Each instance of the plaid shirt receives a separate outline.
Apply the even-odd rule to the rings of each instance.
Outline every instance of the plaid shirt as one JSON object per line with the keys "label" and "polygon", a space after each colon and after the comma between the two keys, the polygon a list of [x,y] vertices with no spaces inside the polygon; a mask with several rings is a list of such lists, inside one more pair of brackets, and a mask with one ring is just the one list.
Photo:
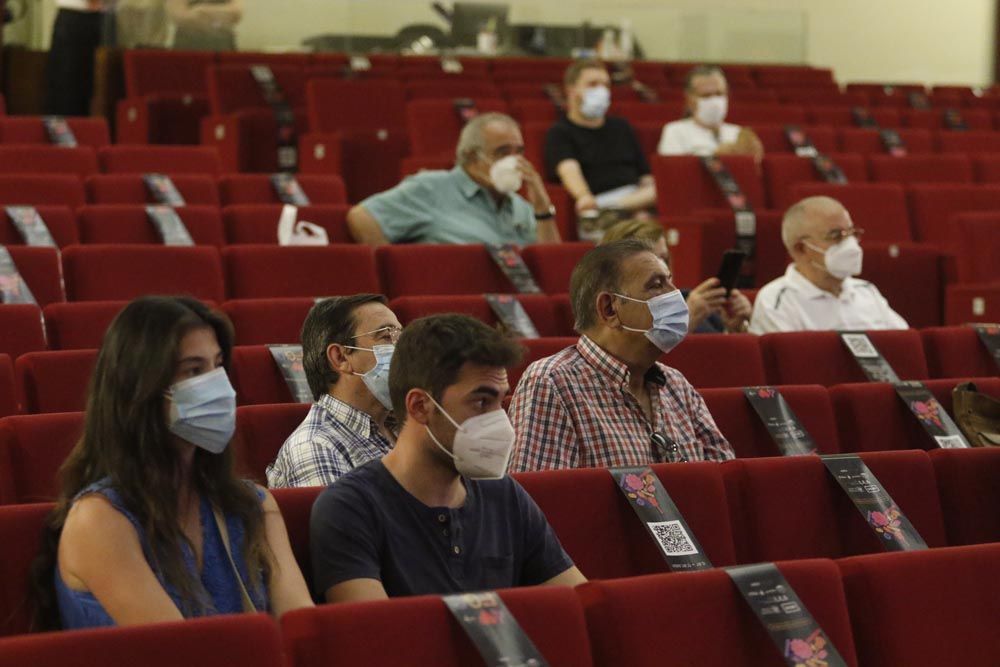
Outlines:
{"label": "plaid shirt", "polygon": [[[510,472],[565,468],[638,466],[671,461],[724,461],[735,457],[732,448],[719,431],[702,398],[679,371],[658,363],[645,376],[652,406],[653,422],[649,422],[635,397],[628,391],[629,373],[627,366],[583,335],[576,345],[530,365],[517,386],[509,410],[517,435],[510,466]],[[661,444],[654,443],[653,433],[663,436]]]}
{"label": "plaid shirt", "polygon": [[392,448],[391,443],[383,436],[374,420],[367,414],[327,394],[313,404],[305,419],[283,444],[275,460],[266,470],[269,487],[327,486],[356,467],[387,454]]}

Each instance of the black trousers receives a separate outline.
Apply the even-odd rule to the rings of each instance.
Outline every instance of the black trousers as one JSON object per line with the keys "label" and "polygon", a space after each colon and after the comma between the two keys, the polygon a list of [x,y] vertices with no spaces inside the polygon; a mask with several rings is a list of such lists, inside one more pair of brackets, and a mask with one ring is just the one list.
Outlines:
{"label": "black trousers", "polygon": [[45,110],[47,114],[68,116],[89,115],[93,89],[95,52],[101,43],[104,14],[100,12],[88,12],[65,9],[59,9],[55,18],[46,74],[47,83]]}

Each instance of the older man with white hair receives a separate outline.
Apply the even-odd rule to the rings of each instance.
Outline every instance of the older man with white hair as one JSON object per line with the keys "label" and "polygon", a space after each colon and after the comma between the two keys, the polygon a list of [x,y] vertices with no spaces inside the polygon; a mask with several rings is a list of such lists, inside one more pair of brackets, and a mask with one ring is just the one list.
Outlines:
{"label": "older man with white hair", "polygon": [[861,272],[863,255],[859,240],[864,230],[855,227],[847,210],[837,201],[829,197],[818,196],[804,199],[790,207],[783,218],[782,239],[793,261],[782,276],[763,287],[757,295],[750,325],[750,332],[760,334],[775,332],[813,330],[868,330],[909,328],[907,322],[890,307],[887,301],[872,283],[854,278]]}
{"label": "older man with white hair", "polygon": [[[349,211],[347,218],[350,233],[357,242],[375,246],[391,243],[511,243],[558,242],[560,238],[555,222],[555,212],[540,176],[524,155],[524,143],[517,123],[511,117],[498,113],[485,113],[470,120],[462,130],[456,150],[456,165],[450,170],[423,171],[407,178],[394,188],[367,198]],[[519,195],[523,184],[526,198]]]}

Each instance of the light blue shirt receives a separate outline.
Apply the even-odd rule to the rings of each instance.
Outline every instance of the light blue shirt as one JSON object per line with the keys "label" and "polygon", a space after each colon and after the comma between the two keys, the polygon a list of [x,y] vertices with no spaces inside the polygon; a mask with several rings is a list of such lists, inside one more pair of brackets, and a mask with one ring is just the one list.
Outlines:
{"label": "light blue shirt", "polygon": [[376,220],[386,238],[392,243],[456,243],[527,244],[536,242],[537,226],[532,206],[522,197],[515,193],[504,198],[499,205],[487,190],[473,180],[461,166],[449,170],[424,171],[406,178],[394,188],[367,198],[361,204]]}

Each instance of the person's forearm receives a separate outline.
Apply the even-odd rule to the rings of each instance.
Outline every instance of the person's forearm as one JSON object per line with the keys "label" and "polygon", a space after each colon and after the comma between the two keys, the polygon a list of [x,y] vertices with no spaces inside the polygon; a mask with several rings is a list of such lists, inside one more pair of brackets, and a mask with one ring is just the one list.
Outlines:
{"label": "person's forearm", "polygon": [[561,236],[554,217],[550,219],[537,221],[537,243],[557,243],[561,241]]}
{"label": "person's forearm", "polygon": [[582,173],[582,169],[576,160],[566,160],[558,165],[557,172],[562,183],[574,200],[592,194],[588,185]]}
{"label": "person's forearm", "polygon": [[638,189],[622,198],[619,203],[620,208],[632,211],[648,209],[656,205],[656,193],[655,184],[651,182],[646,183],[640,183]]}
{"label": "person's forearm", "polygon": [[361,206],[355,206],[348,214],[347,218],[348,230],[356,243],[374,246],[388,245],[389,241],[384,234],[376,219],[365,209]]}

